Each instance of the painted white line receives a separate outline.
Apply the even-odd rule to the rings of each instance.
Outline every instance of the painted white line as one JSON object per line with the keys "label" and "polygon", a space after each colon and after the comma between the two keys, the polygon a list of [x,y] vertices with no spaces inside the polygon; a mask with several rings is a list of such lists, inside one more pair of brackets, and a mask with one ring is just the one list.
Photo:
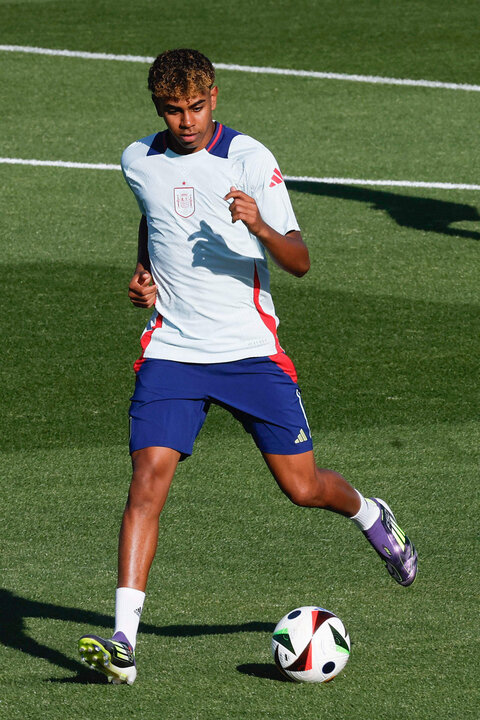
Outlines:
{"label": "painted white line", "polygon": [[[353,178],[300,176],[283,175],[286,181],[297,182],[306,182],[322,184],[356,185],[394,187],[427,188],[457,190],[480,190],[480,184],[474,184],[419,181],[389,180],[378,180]],[[111,170],[120,171],[122,167],[118,164],[92,163],[52,160],[43,160],[31,159],[0,157],[0,164],[42,166],[64,168],[98,170]]]}
{"label": "painted white line", "polygon": [[47,160],[28,159],[16,158],[8,158],[0,158],[0,164],[24,165],[37,166],[45,166],[65,168],[84,169],[113,170],[121,170],[121,166],[119,165],[99,163],[88,163],[54,160],[55,161]]}
{"label": "painted white line", "polygon": [[347,178],[323,177],[324,178],[304,176],[290,176],[284,175],[284,179],[288,181],[319,183],[345,185],[361,185],[391,187],[427,188],[438,189],[469,190],[480,190],[480,184],[449,183],[445,182],[410,181],[398,180],[375,180],[369,179]]}
{"label": "painted white line", "polygon": [[0,45],[0,51],[17,52],[31,54],[35,54],[70,57],[86,59],[108,60],[112,60],[141,63],[152,63],[154,59],[153,57],[142,56],[101,53],[82,51],[73,51],[65,49],[53,49],[30,46],[10,45]]}
{"label": "painted white line", "polygon": [[263,74],[286,75],[321,79],[346,81],[377,84],[422,87],[480,92],[480,85],[453,83],[436,81],[407,79],[365,75],[299,70],[273,68],[271,67],[264,67],[233,65],[228,65],[220,63],[215,63],[215,68],[220,69]]}
{"label": "painted white line", "polygon": [[[220,70],[243,72],[259,74],[269,74],[300,77],[379,84],[434,88],[480,92],[480,85],[435,81],[419,79],[418,80],[365,75],[299,70],[257,66],[248,66],[220,63],[214,63],[215,67]],[[40,54],[46,55],[72,57],[86,59],[111,60],[149,64],[153,62],[154,57],[119,54],[100,53],[83,51],[74,51],[63,49],[52,49],[28,46],[10,45],[0,45],[0,51]]]}

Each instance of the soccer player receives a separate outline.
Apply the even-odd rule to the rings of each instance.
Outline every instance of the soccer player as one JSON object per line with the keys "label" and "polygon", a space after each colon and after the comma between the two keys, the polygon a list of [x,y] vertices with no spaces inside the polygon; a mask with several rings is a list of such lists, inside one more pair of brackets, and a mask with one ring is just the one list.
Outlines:
{"label": "soccer player", "polygon": [[327,509],[352,519],[380,555],[393,579],[407,587],[416,576],[417,556],[414,546],[399,527],[388,505],[378,498],[366,499],[337,472],[316,467],[311,437],[294,366],[279,344],[275,311],[269,287],[268,256],[284,270],[301,278],[309,269],[309,254],[301,235],[277,161],[261,143],[214,120],[218,92],[212,63],[196,50],[182,49],[163,52],[149,70],[149,87],[156,110],[167,128],[131,144],[122,155],[122,171],[139,205],[138,263],[129,286],[129,296],[135,307],[155,308],[141,338],[142,354],[135,364],[136,383],[130,409],[131,427],[130,440],[133,474],[120,532],[114,635],[109,639],[87,634],[78,641],[81,658],[105,674],[111,682],[132,684],[137,676],[134,652],[149,570],[156,550],[159,517],[178,463],[189,455],[212,402],[230,411],[252,436],[281,490],[297,505]]}

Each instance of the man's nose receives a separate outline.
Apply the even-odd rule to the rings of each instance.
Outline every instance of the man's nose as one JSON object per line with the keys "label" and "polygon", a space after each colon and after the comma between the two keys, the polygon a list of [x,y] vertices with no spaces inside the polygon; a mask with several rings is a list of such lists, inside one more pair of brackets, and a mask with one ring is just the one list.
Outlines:
{"label": "man's nose", "polygon": [[186,112],[183,114],[182,121],[182,126],[185,127],[190,127],[194,124],[193,121],[193,116],[190,112]]}

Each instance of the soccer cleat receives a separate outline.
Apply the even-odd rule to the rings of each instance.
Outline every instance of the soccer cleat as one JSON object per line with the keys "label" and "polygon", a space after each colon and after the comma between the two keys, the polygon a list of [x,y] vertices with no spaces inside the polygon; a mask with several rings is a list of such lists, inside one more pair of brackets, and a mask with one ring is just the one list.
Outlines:
{"label": "soccer cleat", "polygon": [[410,586],[415,579],[417,571],[417,553],[413,544],[398,525],[394,515],[389,507],[383,500],[376,498],[370,498],[380,508],[380,515],[371,528],[363,532],[378,554],[384,561],[389,574],[402,586]]}
{"label": "soccer cleat", "polygon": [[124,633],[118,632],[110,639],[104,639],[95,635],[86,635],[81,637],[78,644],[81,659],[92,668],[105,674],[111,683],[132,685],[137,675],[134,652]]}

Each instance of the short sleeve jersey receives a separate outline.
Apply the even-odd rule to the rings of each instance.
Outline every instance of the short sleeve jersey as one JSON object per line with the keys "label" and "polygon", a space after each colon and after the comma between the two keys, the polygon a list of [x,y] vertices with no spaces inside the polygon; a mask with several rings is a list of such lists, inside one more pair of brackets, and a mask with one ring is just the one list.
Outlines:
{"label": "short sleeve jersey", "polygon": [[281,234],[299,229],[278,164],[270,151],[252,138],[216,122],[213,136],[207,147],[195,153],[180,156],[167,147],[167,130],[142,139],[128,146],[122,156],[122,170],[148,225],[148,246],[152,275],[157,288],[155,310],[142,335],[142,358],[157,358],[196,363],[226,362],[249,357],[269,356],[281,351],[277,336],[278,322],[270,292],[269,274],[265,248],[240,220],[233,223],[225,196],[233,186],[254,198],[264,221]]}

